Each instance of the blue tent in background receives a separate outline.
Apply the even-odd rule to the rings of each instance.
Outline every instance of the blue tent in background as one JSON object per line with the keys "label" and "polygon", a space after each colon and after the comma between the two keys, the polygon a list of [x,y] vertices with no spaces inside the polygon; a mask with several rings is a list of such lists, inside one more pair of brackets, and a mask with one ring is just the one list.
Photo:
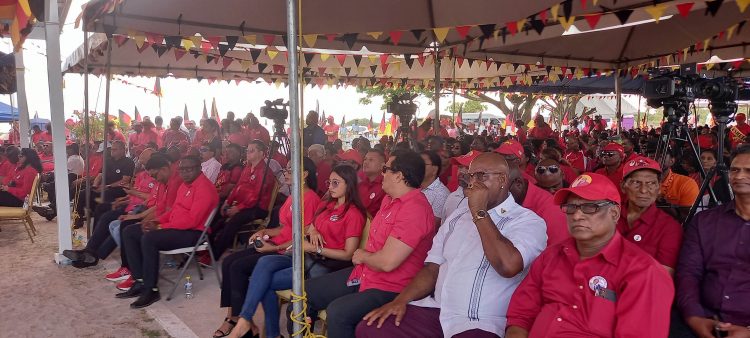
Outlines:
{"label": "blue tent in background", "polygon": [[17,121],[19,118],[19,114],[17,108],[18,107],[11,107],[10,105],[0,102],[0,123],[9,123],[13,121]]}

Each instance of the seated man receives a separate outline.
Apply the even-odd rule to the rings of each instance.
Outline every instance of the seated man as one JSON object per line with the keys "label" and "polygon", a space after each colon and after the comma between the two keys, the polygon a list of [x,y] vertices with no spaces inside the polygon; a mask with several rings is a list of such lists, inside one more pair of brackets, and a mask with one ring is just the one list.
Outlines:
{"label": "seated man", "polygon": [[750,252],[748,244],[750,240],[750,214],[745,210],[750,210],[750,175],[750,145],[742,145],[735,150],[729,169],[729,183],[735,195],[735,201],[696,214],[686,229],[676,273],[677,287],[677,295],[676,302],[687,323],[699,338],[712,337],[716,329],[730,337],[750,337],[750,288],[750,276],[748,268],[750,261]]}
{"label": "seated man", "polygon": [[143,308],[161,299],[157,283],[159,276],[159,251],[175,249],[194,245],[198,239],[212,210],[218,206],[218,194],[214,186],[202,173],[200,167],[201,162],[199,158],[188,155],[179,162],[179,172],[183,182],[178,190],[176,199],[171,210],[154,220],[131,226],[124,230],[122,240],[135,283],[128,291],[116,295],[117,298],[127,298],[140,297],[131,304],[131,308]]}
{"label": "seated man", "polygon": [[419,189],[424,176],[424,161],[416,152],[404,151],[390,157],[384,168],[383,189],[387,195],[384,199],[381,208],[372,221],[368,240],[364,249],[358,249],[353,256],[355,267],[345,269],[307,281],[305,286],[308,297],[308,314],[314,319],[318,311],[327,309],[328,338],[354,338],[356,326],[368,312],[393,300],[410,282],[422,267],[435,232],[434,218],[429,203]]}
{"label": "seated man", "polygon": [[[82,158],[79,154],[79,145],[75,143],[66,146],[66,152],[68,157],[67,164],[69,191],[69,199],[73,199],[76,191],[73,183],[83,172],[84,162]],[[42,175],[42,188],[47,194],[49,202],[50,202],[48,206],[32,206],[32,209],[45,218],[50,221],[56,217],[56,203],[54,177],[53,172],[49,172],[49,175]],[[47,148],[51,151],[51,147]],[[42,165],[44,170],[44,162]],[[50,158],[52,157],[50,152]]]}
{"label": "seated man", "polygon": [[519,168],[511,167],[509,177],[510,191],[516,201],[524,207],[534,212],[545,221],[547,237],[547,245],[556,244],[570,237],[567,226],[565,216],[561,210],[553,202],[553,195],[527,180]]}
{"label": "seated man", "polygon": [[615,186],[619,187],[622,180],[622,166],[624,158],[624,148],[619,144],[612,142],[610,142],[602,148],[599,156],[603,165],[603,167],[597,170],[596,173],[606,176]]}
{"label": "seated man", "polygon": [[[360,199],[367,210],[370,218],[374,217],[377,213],[382,203],[385,193],[382,188],[383,177],[382,168],[385,163],[385,156],[383,152],[375,149],[369,149],[364,157],[358,188]],[[319,163],[325,163],[323,160]],[[311,146],[311,148],[315,147],[316,145]],[[320,171],[318,174],[321,175]]]}
{"label": "seated man", "polygon": [[435,217],[436,227],[439,227],[442,221],[446,216],[442,214],[445,201],[450,192],[440,180],[438,176],[442,168],[442,160],[436,151],[424,151],[421,154],[426,166],[424,179],[421,185],[421,189],[423,193],[432,207],[433,213]]}
{"label": "seated man", "polygon": [[656,203],[659,193],[659,178],[661,171],[660,164],[649,158],[637,156],[623,164],[623,180],[621,188],[627,199],[622,205],[620,218],[617,224],[617,229],[625,239],[637,245],[664,266],[670,274],[674,274],[682,239],[682,228],[678,222],[668,214],[657,207]]}
{"label": "seated man", "polygon": [[450,178],[457,183],[457,188],[446,197],[444,204],[442,213],[446,218],[452,214],[460,205],[466,201],[466,197],[464,193],[464,189],[468,184],[469,179],[467,175],[470,163],[477,157],[484,153],[473,150],[464,155],[451,158],[451,162],[455,167],[455,178]]}
{"label": "seated man", "polygon": [[700,190],[696,182],[688,176],[686,176],[674,173],[671,168],[675,163],[675,155],[668,151],[665,157],[662,170],[661,194],[663,198],[663,202],[671,206],[668,210],[676,219],[683,220],[687,217],[689,210],[698,197],[699,191]]}
{"label": "seated man", "polygon": [[637,337],[661,338],[668,337],[670,309],[674,294],[673,281],[662,266],[637,246],[626,240],[616,231],[616,224],[620,216],[620,193],[607,177],[599,174],[588,173],[580,176],[571,183],[571,187],[556,192],[554,201],[567,215],[567,222],[572,238],[548,247],[532,265],[528,274],[514,293],[509,305],[506,338],[535,337]]}
{"label": "seated man", "polygon": [[504,335],[507,307],[513,292],[526,274],[528,267],[546,246],[545,222],[531,211],[518,205],[509,193],[508,166],[501,154],[484,153],[473,161],[469,170],[470,184],[465,190],[468,197],[468,204],[463,204],[448,218],[435,237],[424,266],[407,287],[391,302],[369,313],[357,327],[356,336],[360,338],[379,337],[500,337]]}

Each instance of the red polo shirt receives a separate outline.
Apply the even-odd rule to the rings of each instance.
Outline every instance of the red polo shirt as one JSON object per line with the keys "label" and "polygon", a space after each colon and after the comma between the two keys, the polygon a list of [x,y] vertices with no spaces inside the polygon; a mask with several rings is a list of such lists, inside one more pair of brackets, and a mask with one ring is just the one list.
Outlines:
{"label": "red polo shirt", "polygon": [[560,242],[571,237],[568,229],[566,216],[561,210],[559,206],[553,203],[553,195],[547,191],[529,182],[526,195],[523,201],[522,206],[534,212],[545,221],[547,229],[547,245],[549,246]]}
{"label": "red polo shirt", "polygon": [[[674,294],[673,282],[666,270],[651,257],[632,243],[626,241],[616,232],[611,241],[594,257],[583,259],[579,256],[574,239],[569,239],[546,249],[532,264],[528,274],[513,294],[507,314],[507,327],[517,326],[529,331],[529,337],[667,337],[670,323],[670,310]],[[597,279],[602,287],[606,280],[606,292],[611,298],[596,296],[592,287]]]}
{"label": "red polo shirt", "polygon": [[4,178],[3,183],[4,185],[8,185],[13,181],[15,186],[6,188],[8,192],[20,200],[24,200],[30,192],[32,188],[33,182],[37,174],[39,174],[36,169],[29,165],[27,165],[23,168],[16,168],[13,174]]}
{"label": "red polo shirt", "polygon": [[155,185],[147,202],[148,208],[156,206],[156,217],[160,216],[167,212],[174,203],[179,188],[183,182],[179,175],[172,175],[166,185],[155,180]]}
{"label": "red polo shirt", "polygon": [[327,138],[328,143],[329,142],[333,142],[339,138],[339,132],[340,128],[338,125],[334,124],[328,124],[323,127],[323,128]]}
{"label": "red polo shirt", "polygon": [[228,191],[228,184],[234,184],[236,185],[239,181],[243,170],[243,165],[239,164],[232,166],[225,164],[221,168],[220,172],[215,183],[215,185],[220,196],[227,197],[231,191]]}
{"label": "red polo shirt", "polygon": [[137,140],[137,145],[141,145],[144,146],[152,142],[156,144],[161,147],[162,141],[157,132],[152,129],[145,129],[138,135]]}
{"label": "red polo shirt", "polygon": [[316,164],[317,176],[317,191],[320,196],[322,196],[328,191],[328,187],[327,183],[330,177],[332,171],[332,167],[330,163],[326,160],[322,160]]}
{"label": "red polo shirt", "polygon": [[384,246],[388,238],[392,237],[404,243],[413,249],[412,253],[403,261],[399,267],[390,272],[382,272],[371,268],[365,264],[360,264],[355,267],[349,279],[358,279],[360,283],[359,292],[369,289],[376,289],[393,292],[401,292],[423,266],[427,253],[431,247],[432,239],[436,232],[434,218],[431,206],[420,189],[415,189],[399,198],[384,197],[379,211],[372,220],[367,243],[365,249],[372,253],[380,251]]}
{"label": "red polo shirt", "polygon": [[620,191],[620,184],[623,179],[622,171],[623,165],[622,167],[622,163],[618,168],[611,173],[608,172],[606,167],[601,168],[595,171],[595,173],[603,175],[610,179],[610,180]]}
{"label": "red polo shirt", "polygon": [[13,163],[6,159],[1,162],[3,163],[0,163],[0,177],[6,177],[13,174],[15,172],[16,164]]}
{"label": "red polo shirt", "polygon": [[371,218],[375,216],[380,208],[384,197],[386,195],[382,188],[383,176],[378,174],[375,179],[376,180],[370,181],[366,175],[362,174],[360,176],[360,181],[358,185],[358,191],[362,202]]}
{"label": "red polo shirt", "polygon": [[[246,166],[241,174],[239,182],[227,198],[227,205],[233,205],[236,201],[236,206],[240,209],[252,208],[256,206],[263,210],[267,210],[270,200],[272,191],[276,182],[273,172],[269,167],[266,171],[265,161],[261,161],[254,167]],[[267,174],[264,181],[263,174]],[[263,189],[261,190],[261,184]]]}
{"label": "red polo shirt", "polygon": [[54,159],[52,154],[48,155],[42,152],[37,155],[39,156],[42,166],[42,171],[43,173],[52,172],[54,171]]}
{"label": "red polo shirt", "polygon": [[218,195],[212,182],[201,173],[191,184],[183,183],[179,188],[177,192],[177,196],[171,210],[158,218],[161,228],[166,229],[191,230],[197,230],[202,231],[210,212],[218,206]]}
{"label": "red polo shirt", "polygon": [[[142,170],[135,175],[135,180],[133,185],[133,189],[139,192],[146,193],[151,193],[157,186],[157,181],[148,174],[148,171]],[[139,205],[144,203],[144,200],[136,196],[132,195],[129,198],[129,202],[125,209],[126,212],[129,212],[135,208],[135,206]]]}
{"label": "red polo shirt", "polygon": [[[102,153],[96,153],[92,151],[90,153],[89,166],[89,170],[91,177],[95,177],[100,174],[102,169],[103,163]],[[87,170],[83,170],[82,176],[87,176]]]}
{"label": "red polo shirt", "polygon": [[617,229],[624,238],[635,244],[663,265],[676,269],[682,238],[682,227],[675,219],[663,211],[658,209],[654,203],[634,222],[632,227],[629,226],[627,220],[627,202],[621,208],[621,216],[617,225]]}
{"label": "red polo shirt", "polygon": [[359,209],[351,204],[346,204],[336,207],[336,200],[328,202],[326,205],[319,206],[320,212],[316,215],[313,223],[315,227],[322,235],[326,243],[325,247],[330,249],[343,250],[347,239],[353,237],[361,237],[363,228],[365,223],[365,217]]}
{"label": "red polo shirt", "polygon": [[570,164],[571,167],[578,170],[581,174],[586,170],[585,156],[584,152],[579,150],[574,152],[567,152],[564,157]]}
{"label": "red polo shirt", "polygon": [[167,129],[163,133],[161,139],[162,140],[161,144],[166,147],[169,147],[173,145],[182,145],[180,144],[188,145],[190,142],[187,134],[180,130]]}
{"label": "red polo shirt", "polygon": [[[292,198],[287,198],[285,202],[279,210],[279,225],[281,228],[280,234],[272,238],[269,240],[277,246],[292,240]],[[306,188],[303,195],[303,222],[305,226],[313,222],[315,213],[319,206],[320,198],[315,191]]]}

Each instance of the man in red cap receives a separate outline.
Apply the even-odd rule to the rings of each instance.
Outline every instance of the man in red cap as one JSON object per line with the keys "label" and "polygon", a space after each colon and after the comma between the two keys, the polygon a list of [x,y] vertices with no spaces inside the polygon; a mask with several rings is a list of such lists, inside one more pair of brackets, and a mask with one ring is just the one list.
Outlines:
{"label": "man in red cap", "polygon": [[327,119],[327,125],[325,125],[324,130],[325,134],[327,137],[327,142],[333,142],[339,138],[339,129],[340,129],[339,125],[335,124],[333,116],[328,116]]}
{"label": "man in red cap", "polygon": [[623,180],[621,188],[626,198],[621,209],[621,215],[616,228],[625,239],[637,245],[664,266],[672,275],[677,263],[682,237],[682,227],[675,219],[665,212],[657,208],[656,201],[660,192],[660,176],[662,171],[658,162],[646,157],[638,156],[623,164]]}
{"label": "man in red cap", "polygon": [[524,160],[524,147],[517,141],[512,139],[502,143],[495,151],[503,155],[511,168],[515,167],[520,169],[524,178],[525,179],[533,184],[536,184],[536,179],[532,176],[525,172],[528,162]]}
{"label": "man in red cap", "polygon": [[532,264],[529,272],[512,297],[508,311],[506,338],[535,337],[642,337],[660,338],[668,336],[671,306],[674,295],[674,286],[669,274],[650,256],[631,242],[625,240],[615,229],[620,215],[620,195],[616,187],[604,176],[592,173],[580,175],[570,186],[555,193],[554,201],[567,216],[567,223],[572,238],[547,248]]}
{"label": "man in red cap", "polygon": [[599,156],[604,167],[597,170],[595,173],[603,175],[610,179],[610,180],[616,187],[619,186],[622,180],[622,164],[624,157],[624,148],[619,144],[611,142],[604,146]]}
{"label": "man in red cap", "polygon": [[738,145],[744,142],[747,135],[750,134],[750,126],[746,121],[746,115],[743,113],[737,113],[735,116],[736,125],[730,128],[729,134],[730,138],[731,149],[735,149]]}
{"label": "man in red cap", "polygon": [[446,218],[465,201],[465,197],[463,189],[468,185],[468,177],[466,176],[470,164],[475,158],[482,154],[482,152],[471,150],[467,154],[451,158],[451,162],[457,169],[454,174],[455,176],[455,182],[450,182],[457,185],[457,188],[447,196],[444,204],[442,213]]}
{"label": "man in red cap", "polygon": [[358,151],[354,149],[349,149],[342,154],[338,156],[339,160],[339,164],[346,164],[352,166],[355,170],[359,170],[362,165],[363,161],[362,157]]}

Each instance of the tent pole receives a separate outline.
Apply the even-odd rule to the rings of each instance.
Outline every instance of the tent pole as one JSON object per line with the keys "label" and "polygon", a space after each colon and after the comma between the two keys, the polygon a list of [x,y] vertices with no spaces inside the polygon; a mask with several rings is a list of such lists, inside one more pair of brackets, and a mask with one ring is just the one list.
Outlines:
{"label": "tent pole", "polygon": [[103,136],[103,144],[104,150],[102,160],[101,200],[104,201],[105,197],[106,174],[107,170],[108,149],[107,144],[108,140],[107,123],[109,123],[110,95],[111,80],[112,76],[111,71],[112,38],[108,36],[107,43],[107,52],[106,75],[105,98],[105,108]]}
{"label": "tent pole", "polygon": [[[297,41],[298,17],[298,0],[286,0],[287,20],[287,36],[288,46],[293,49],[289,56],[289,108],[291,136],[291,155],[292,179],[291,196],[292,200],[293,258],[293,293],[297,295],[303,295],[304,289],[304,279],[302,237],[302,211],[301,177],[302,173],[301,159],[302,155],[301,148],[299,102],[299,86],[298,69],[299,65]],[[302,326],[299,322],[293,321],[293,327],[294,337],[303,337]],[[293,302],[293,314],[300,314],[303,310],[303,302]]]}
{"label": "tent pole", "polygon": [[435,111],[435,116],[433,122],[433,135],[439,136],[440,122],[440,102],[439,104],[441,86],[440,82],[441,74],[441,61],[439,55],[439,51],[436,45],[435,50],[435,60],[434,64],[435,70],[435,91],[434,95]]}
{"label": "tent pole", "polygon": [[615,72],[615,83],[616,105],[616,109],[617,131],[618,136],[622,130],[622,90],[621,86],[622,86],[620,74],[620,69],[618,68]]}
{"label": "tent pole", "polygon": [[640,122],[641,114],[641,102],[642,96],[639,95],[638,105],[637,118],[636,125],[639,130],[641,127],[641,120]]}
{"label": "tent pole", "polygon": [[90,127],[89,94],[89,70],[88,66],[89,48],[89,36],[88,31],[84,29],[84,83],[84,106],[83,104],[84,114],[85,144],[84,148],[86,176],[84,219],[86,223],[87,231],[87,239],[90,238],[92,227],[90,223],[90,215],[91,211],[89,207],[91,198],[91,184],[90,159],[90,150],[91,146]]}
{"label": "tent pole", "polygon": [[67,167],[64,115],[63,82],[61,69],[60,44],[60,29],[57,0],[47,0],[45,6],[46,18],[45,27],[47,66],[49,88],[51,122],[53,133],[53,150],[54,166],[59,169],[54,171],[56,198],[58,233],[58,252],[55,256],[55,261],[59,264],[69,261],[61,254],[63,250],[72,248],[72,237],[70,223],[70,206],[68,176],[67,171],[63,169]]}
{"label": "tent pole", "polygon": [[17,88],[17,93],[19,124],[19,136],[21,149],[29,147],[30,139],[30,125],[25,83],[25,70],[23,54],[23,49],[22,49],[15,53],[16,74]]}

